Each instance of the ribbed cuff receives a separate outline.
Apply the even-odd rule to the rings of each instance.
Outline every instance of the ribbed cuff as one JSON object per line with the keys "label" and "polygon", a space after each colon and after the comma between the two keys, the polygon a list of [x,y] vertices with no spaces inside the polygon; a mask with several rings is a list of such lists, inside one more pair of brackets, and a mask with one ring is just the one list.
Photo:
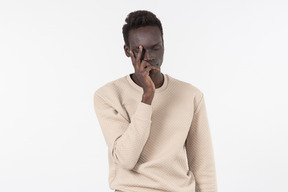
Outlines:
{"label": "ribbed cuff", "polygon": [[152,111],[152,106],[142,102],[141,101],[138,105],[134,115],[134,119],[135,117],[143,120],[147,120],[151,121]]}

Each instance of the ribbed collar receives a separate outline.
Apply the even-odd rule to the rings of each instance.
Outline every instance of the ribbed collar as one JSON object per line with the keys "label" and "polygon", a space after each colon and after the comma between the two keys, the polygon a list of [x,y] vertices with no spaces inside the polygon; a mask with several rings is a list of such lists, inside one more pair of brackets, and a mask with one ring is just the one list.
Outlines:
{"label": "ribbed collar", "polygon": [[[164,78],[164,82],[162,86],[158,88],[156,88],[155,93],[158,93],[163,91],[167,88],[168,82],[168,76],[167,74],[163,74]],[[129,73],[126,77],[126,78],[131,86],[137,90],[143,92],[143,88],[136,84],[132,79]]]}

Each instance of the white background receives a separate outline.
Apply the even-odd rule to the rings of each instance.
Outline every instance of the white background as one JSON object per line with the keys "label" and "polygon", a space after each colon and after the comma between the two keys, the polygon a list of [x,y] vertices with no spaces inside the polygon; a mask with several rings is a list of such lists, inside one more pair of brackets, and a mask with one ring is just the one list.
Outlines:
{"label": "white background", "polygon": [[83,192],[110,191],[108,183],[108,169],[107,148],[93,108],[93,94],[96,89],[108,82],[133,72],[133,67],[123,50],[122,26],[128,13],[140,9],[146,9],[155,13],[162,22],[164,30],[165,52],[162,72],[194,85],[204,92],[215,154],[219,192],[256,192],[287,191],[288,157],[287,151],[288,121],[287,115],[288,103],[287,79],[288,27],[288,2],[284,0],[237,0],[215,1],[211,0],[193,1],[143,1],[117,1],[67,0],[27,1],[0,0],[0,7],[0,172],[0,192]]}

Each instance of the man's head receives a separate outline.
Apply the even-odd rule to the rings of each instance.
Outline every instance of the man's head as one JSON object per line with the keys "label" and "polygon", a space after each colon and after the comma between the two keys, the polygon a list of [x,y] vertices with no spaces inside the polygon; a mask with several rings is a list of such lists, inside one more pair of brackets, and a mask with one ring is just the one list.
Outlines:
{"label": "man's head", "polygon": [[151,64],[159,68],[163,61],[164,47],[163,36],[163,32],[162,25],[159,19],[152,13],[148,11],[142,11],[138,11],[132,12],[127,16],[126,20],[126,24],[124,24],[122,30],[125,44],[124,46],[125,54],[130,58],[130,50],[132,50],[135,57],[139,51],[139,46],[142,45],[143,47],[143,52],[141,60],[145,60]]}
{"label": "man's head", "polygon": [[138,10],[140,11],[135,11],[130,13],[126,18],[125,21],[126,23],[123,25],[122,30],[125,45],[129,46],[129,33],[131,29],[136,29],[141,27],[150,26],[157,26],[159,29],[161,33],[162,41],[163,39],[163,31],[161,22],[156,16],[156,15],[151,12],[143,10]]}

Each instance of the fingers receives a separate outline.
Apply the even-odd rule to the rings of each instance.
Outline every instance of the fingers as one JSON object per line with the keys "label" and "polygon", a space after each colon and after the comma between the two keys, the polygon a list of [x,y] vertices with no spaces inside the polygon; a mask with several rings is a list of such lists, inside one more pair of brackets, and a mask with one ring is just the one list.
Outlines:
{"label": "fingers", "polygon": [[156,70],[160,72],[160,69],[154,66],[149,66],[145,68],[145,71],[149,74],[150,71],[152,70]]}
{"label": "fingers", "polygon": [[141,68],[142,70],[148,67],[149,66],[153,67],[154,70],[154,68],[157,69],[161,70],[157,67],[152,65],[148,62],[146,60],[142,60],[141,64]]}
{"label": "fingers", "polygon": [[139,66],[141,62],[142,50],[143,52],[143,47],[141,44],[139,47],[139,52],[138,52],[136,60],[139,61]]}
{"label": "fingers", "polygon": [[142,71],[145,70],[149,65],[150,67],[150,63],[146,62],[148,61],[142,60],[140,67],[141,72]]}
{"label": "fingers", "polygon": [[149,73],[151,70],[155,70],[160,72],[160,69],[157,67],[153,66],[149,63],[147,61],[143,60],[141,66],[141,71],[142,73],[146,73],[146,75],[149,75]]}
{"label": "fingers", "polygon": [[142,45],[140,45],[139,48],[139,50],[137,54],[135,54],[132,50],[128,51],[130,52],[130,54],[134,68],[135,68],[135,72],[144,73],[150,74],[148,73],[152,70],[160,71],[161,70],[157,67],[153,66],[151,66],[151,64],[144,60],[141,60],[142,54],[144,50],[142,49],[144,49]]}
{"label": "fingers", "polygon": [[139,51],[136,56],[132,50],[128,51],[130,52],[130,54],[132,61],[134,67],[137,72],[140,68],[141,66],[141,56],[143,51],[143,47],[141,44],[139,47]]}

